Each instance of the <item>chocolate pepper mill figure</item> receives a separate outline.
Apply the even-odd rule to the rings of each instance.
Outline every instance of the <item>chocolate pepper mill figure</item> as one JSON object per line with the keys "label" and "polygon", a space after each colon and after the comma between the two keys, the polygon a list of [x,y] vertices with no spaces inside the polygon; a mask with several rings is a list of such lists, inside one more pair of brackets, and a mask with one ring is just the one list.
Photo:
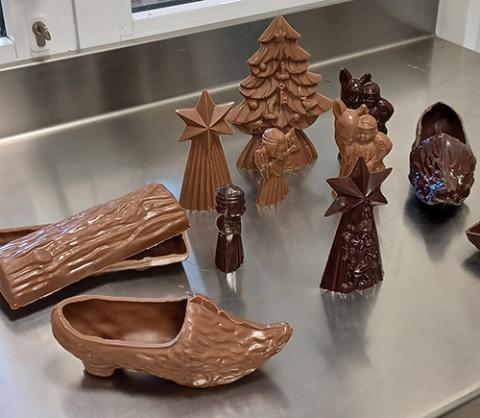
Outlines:
{"label": "chocolate pepper mill figure", "polygon": [[285,165],[289,155],[296,151],[296,147],[292,141],[293,130],[286,134],[276,128],[272,128],[265,131],[262,137],[262,146],[255,153],[255,164],[260,173],[261,177],[256,201],[259,206],[269,206],[274,205],[285,199],[288,195],[288,186],[285,177]]}
{"label": "chocolate pepper mill figure", "polygon": [[214,103],[206,90],[204,90],[195,108],[175,110],[179,116],[187,124],[178,141],[192,140],[192,142],[184,174],[183,182],[179,201],[183,208],[195,211],[202,211],[214,209],[215,205],[215,193],[218,187],[229,184],[231,179],[227,164],[219,136],[223,134],[230,134],[234,132],[225,120],[227,114],[233,106],[233,102],[218,105]]}
{"label": "chocolate pepper mill figure", "polygon": [[347,107],[351,109],[356,109],[363,104],[367,106],[369,112],[377,121],[379,131],[385,134],[389,133],[385,123],[392,117],[394,110],[393,105],[386,99],[381,96],[380,90],[380,86],[376,83],[372,81],[372,77],[370,73],[366,73],[359,78],[354,78],[347,68],[342,68],[339,74],[339,78],[341,86],[341,98]]}
{"label": "chocolate pepper mill figure", "polygon": [[285,164],[285,170],[296,170],[311,164],[318,156],[314,145],[303,131],[315,122],[318,116],[331,108],[332,101],[315,90],[321,79],[321,75],[308,71],[310,54],[297,44],[301,35],[290,26],[283,16],[276,16],[259,38],[261,46],[247,61],[251,74],[240,83],[240,92],[245,99],[229,113],[228,120],[242,132],[252,137],[238,158],[237,167],[241,169],[255,169],[254,156],[256,151],[261,145],[262,133],[269,128],[279,128],[284,134],[294,128],[292,140],[296,147],[296,152],[290,155]]}
{"label": "chocolate pepper mill figure", "polygon": [[244,192],[240,187],[233,185],[227,185],[218,189],[215,196],[216,202],[216,210],[220,215],[217,217],[216,224],[218,231],[218,235],[215,259],[217,268],[223,272],[228,273],[232,272],[238,269],[244,260],[244,255],[241,235],[242,229],[241,217],[245,211],[245,203]]}
{"label": "chocolate pepper mill figure", "polygon": [[380,190],[380,186],[390,173],[391,168],[370,172],[363,158],[359,157],[352,173],[347,177],[339,177],[326,180],[336,193],[336,199],[328,209],[325,216],[337,213],[342,214],[330,252],[321,283],[320,287],[327,290],[343,293],[349,293],[355,290],[362,290],[373,286],[383,279],[383,271],[378,238],[372,206],[388,203],[386,199]]}

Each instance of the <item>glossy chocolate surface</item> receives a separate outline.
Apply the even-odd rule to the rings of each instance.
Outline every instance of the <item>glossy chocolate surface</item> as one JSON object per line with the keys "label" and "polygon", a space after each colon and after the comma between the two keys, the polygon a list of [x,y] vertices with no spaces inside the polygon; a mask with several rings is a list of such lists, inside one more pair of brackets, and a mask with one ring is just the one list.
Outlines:
{"label": "glossy chocolate surface", "polygon": [[98,272],[113,264],[139,253],[181,233],[190,226],[184,211],[169,191],[162,184],[152,183],[127,195],[89,209],[38,230],[24,237],[19,238],[0,248],[0,290],[12,309],[17,309],[73,283]]}
{"label": "glossy chocolate surface", "polygon": [[388,100],[381,96],[380,87],[378,84],[372,81],[372,77],[370,73],[363,74],[360,78],[354,78],[347,68],[341,68],[339,75],[339,79],[341,86],[341,98],[348,108],[355,109],[362,105],[366,105],[370,114],[377,120],[379,131],[385,134],[388,132],[386,123],[392,116],[394,111],[394,107]]}
{"label": "glossy chocolate surface", "polygon": [[217,217],[216,224],[218,232],[215,261],[217,268],[222,271],[228,273],[232,272],[238,269],[244,260],[244,254],[242,240],[242,222],[241,217],[245,211],[245,196],[243,191],[240,187],[233,185],[227,185],[218,189],[216,193],[216,210],[220,215]]}
{"label": "glossy chocolate surface", "polygon": [[336,198],[325,214],[327,216],[338,213],[342,214],[329,255],[322,279],[320,287],[330,291],[342,293],[349,293],[355,290],[363,290],[373,286],[383,279],[383,271],[378,238],[372,206],[387,203],[386,199],[380,191],[380,186],[392,170],[391,168],[373,172],[369,172],[368,167],[361,156],[357,161],[352,173],[347,177],[340,177],[327,180],[336,193]]}
{"label": "glossy chocolate surface", "polygon": [[419,200],[428,205],[444,204],[459,206],[469,194],[474,181],[474,172],[476,164],[476,159],[469,144],[460,116],[448,105],[438,102],[425,110],[418,121],[416,136],[410,155],[410,166],[409,179]]}
{"label": "glossy chocolate surface", "polygon": [[350,175],[359,157],[363,157],[370,172],[384,169],[385,167],[383,160],[392,149],[392,143],[386,135],[378,131],[377,127],[377,123],[374,117],[368,113],[366,106],[362,105],[356,109],[347,108],[342,99],[336,99],[333,105],[333,112],[335,119],[335,140],[339,149],[340,159],[340,171],[339,176],[342,177]]}
{"label": "glossy chocolate surface", "polygon": [[255,163],[260,175],[260,180],[256,199],[256,203],[260,206],[270,206],[278,203],[285,199],[288,195],[288,186],[285,177],[285,165],[289,156],[297,150],[293,140],[291,134],[285,134],[280,130],[276,128],[266,130],[262,137],[262,145],[255,153]]}
{"label": "glossy chocolate surface", "polygon": [[332,104],[331,100],[315,91],[321,79],[321,75],[308,71],[310,54],[298,45],[301,35],[290,26],[283,16],[277,16],[259,38],[261,46],[247,62],[250,67],[250,75],[240,83],[240,92],[245,99],[229,113],[228,120],[242,132],[253,135],[237,160],[237,168],[252,169],[256,168],[254,160],[255,152],[261,145],[261,138],[264,131],[270,128],[278,128],[285,134],[293,128],[292,139],[297,151],[289,156],[285,164],[285,170],[295,170],[309,165],[318,157],[315,147],[302,130],[313,124],[319,115],[330,109]]}
{"label": "glossy chocolate surface", "polygon": [[226,103],[218,105],[214,103],[206,90],[204,90],[195,108],[176,110],[177,115],[187,124],[178,141],[191,140],[191,146],[184,174],[180,198],[180,204],[186,209],[194,211],[204,211],[214,209],[215,205],[215,192],[218,187],[231,183],[230,175],[222,146],[220,140],[220,135],[233,134],[232,130],[225,120],[226,115],[233,106],[233,102]]}
{"label": "glossy chocolate surface", "polygon": [[[128,270],[142,270],[146,268],[160,266],[184,261],[188,256],[189,250],[185,233],[173,237],[157,245],[132,256],[124,260],[114,263],[100,271],[94,274],[100,274],[117,271]],[[0,246],[5,245],[17,239],[25,237],[31,233],[43,228],[48,225],[34,225],[30,226],[13,228],[0,228]]]}
{"label": "glossy chocolate surface", "polygon": [[292,333],[291,327],[284,322],[265,325],[238,318],[220,309],[204,295],[197,295],[181,299],[149,299],[94,296],[80,296],[67,299],[56,306],[52,312],[52,322],[53,334],[59,343],[83,362],[87,373],[105,377],[112,375],[116,369],[130,369],[158,376],[185,386],[207,387],[231,383],[253,372],[268,359],[280,351],[288,341]]}

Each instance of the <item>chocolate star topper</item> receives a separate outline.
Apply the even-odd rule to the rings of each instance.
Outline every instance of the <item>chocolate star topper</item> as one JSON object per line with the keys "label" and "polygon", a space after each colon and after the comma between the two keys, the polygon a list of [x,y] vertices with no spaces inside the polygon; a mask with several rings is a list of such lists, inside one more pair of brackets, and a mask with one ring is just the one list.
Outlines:
{"label": "chocolate star topper", "polygon": [[187,124],[178,141],[192,140],[192,143],[184,175],[180,200],[181,205],[186,209],[199,211],[215,209],[215,191],[220,187],[232,183],[219,135],[224,134],[230,134],[234,132],[225,120],[226,115],[235,103],[231,102],[217,105],[212,100],[206,90],[204,90],[195,108],[180,109],[175,112]]}
{"label": "chocolate star topper", "polygon": [[186,126],[179,139],[179,142],[195,139],[206,141],[210,153],[214,137],[222,134],[227,135],[233,134],[233,130],[225,120],[227,114],[233,106],[234,102],[223,103],[218,105],[214,103],[206,90],[204,90],[195,108],[179,109],[175,111],[186,124]]}
{"label": "chocolate star topper", "polygon": [[324,215],[327,216],[338,213],[343,213],[352,209],[364,202],[367,202],[372,205],[388,204],[387,200],[380,190],[381,185],[391,172],[393,168],[389,168],[373,172],[369,171],[363,157],[359,157],[350,176],[327,179],[327,181],[337,194],[336,198]]}
{"label": "chocolate star topper", "polygon": [[380,192],[380,186],[390,173],[391,168],[370,172],[363,158],[359,157],[351,174],[347,177],[340,177],[327,180],[338,195],[325,214],[326,216],[336,213],[342,213],[341,217],[330,252],[322,279],[320,287],[333,292],[347,293],[357,290],[363,290],[373,286],[383,279],[383,271],[379,243],[372,206],[387,203],[385,196]]}

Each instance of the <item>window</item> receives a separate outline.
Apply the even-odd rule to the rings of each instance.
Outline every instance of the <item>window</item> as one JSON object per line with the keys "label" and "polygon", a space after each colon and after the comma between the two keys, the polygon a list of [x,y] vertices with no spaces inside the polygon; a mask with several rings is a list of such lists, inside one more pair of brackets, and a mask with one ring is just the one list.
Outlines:
{"label": "window", "polygon": [[[0,18],[0,64],[40,57],[52,56],[57,54],[113,45],[121,45],[125,42],[153,36],[157,39],[176,36],[194,32],[272,16],[278,13],[286,13],[321,5],[326,5],[345,0],[164,0],[1,0]],[[39,21],[47,28],[52,38],[44,45],[39,45],[32,28]]]}
{"label": "window", "polygon": [[134,13],[153,9],[162,8],[180,5],[190,3],[198,2],[204,0],[132,0],[132,12]]}
{"label": "window", "polygon": [[[0,38],[0,64],[9,63],[16,61],[48,56],[78,50],[75,33],[75,25],[71,1],[59,0],[1,0],[4,33]],[[44,25],[51,37],[44,45],[39,44],[33,30],[33,25],[40,22]]]}
{"label": "window", "polygon": [[6,37],[6,30],[4,18],[3,14],[3,10],[1,2],[0,3],[0,38]]}

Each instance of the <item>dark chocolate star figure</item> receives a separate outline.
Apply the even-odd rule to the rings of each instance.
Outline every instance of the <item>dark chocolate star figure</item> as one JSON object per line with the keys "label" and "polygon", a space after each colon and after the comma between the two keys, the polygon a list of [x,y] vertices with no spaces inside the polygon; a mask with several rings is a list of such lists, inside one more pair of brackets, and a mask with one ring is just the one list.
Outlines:
{"label": "dark chocolate star figure", "polygon": [[373,213],[372,206],[388,203],[385,197],[380,190],[380,186],[390,173],[392,169],[390,168],[374,172],[369,171],[363,158],[359,158],[350,176],[328,179],[327,181],[337,194],[336,199],[328,209],[325,216],[337,213],[342,214],[331,249],[320,287],[335,292],[348,293],[354,290],[361,290],[371,287],[383,279],[383,273],[378,238]]}

